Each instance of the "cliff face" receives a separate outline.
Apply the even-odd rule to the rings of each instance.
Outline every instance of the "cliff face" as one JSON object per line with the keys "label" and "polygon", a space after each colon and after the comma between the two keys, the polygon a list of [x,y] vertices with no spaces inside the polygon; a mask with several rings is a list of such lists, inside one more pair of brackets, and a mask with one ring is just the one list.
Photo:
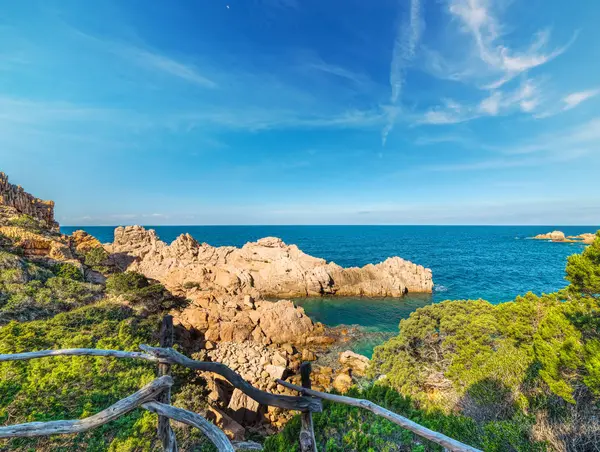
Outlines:
{"label": "cliff face", "polygon": [[59,227],[58,223],[54,220],[54,202],[41,200],[26,192],[22,187],[11,184],[8,180],[8,176],[4,173],[0,171],[0,205],[7,206],[13,208],[20,214],[26,214],[38,220],[43,221],[48,228],[54,231],[58,231]]}
{"label": "cliff face", "polygon": [[159,280],[168,287],[177,288],[192,282],[197,283],[204,288],[216,288],[236,293],[251,293],[257,290],[262,296],[285,297],[332,295],[363,296],[388,296],[399,297],[409,292],[431,292],[433,286],[431,270],[397,257],[392,257],[379,264],[370,264],[360,268],[344,268],[334,263],[305,254],[296,245],[286,245],[281,239],[270,237],[246,244],[242,248],[228,247],[215,247],[205,244],[200,244],[187,234],[179,236],[170,246],[159,240],[155,232],[138,226],[119,227],[115,231],[115,242],[106,248],[119,262],[121,267],[139,271],[149,277]]}

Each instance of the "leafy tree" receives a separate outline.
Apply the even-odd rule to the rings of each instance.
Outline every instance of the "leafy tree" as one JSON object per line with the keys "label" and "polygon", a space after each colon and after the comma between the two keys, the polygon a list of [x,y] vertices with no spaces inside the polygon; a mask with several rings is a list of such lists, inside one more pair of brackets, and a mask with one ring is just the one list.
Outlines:
{"label": "leafy tree", "polygon": [[582,254],[576,254],[568,258],[568,262],[566,270],[567,276],[567,280],[571,282],[570,291],[597,298],[600,297],[600,230],[596,234],[596,238],[593,243],[584,250]]}

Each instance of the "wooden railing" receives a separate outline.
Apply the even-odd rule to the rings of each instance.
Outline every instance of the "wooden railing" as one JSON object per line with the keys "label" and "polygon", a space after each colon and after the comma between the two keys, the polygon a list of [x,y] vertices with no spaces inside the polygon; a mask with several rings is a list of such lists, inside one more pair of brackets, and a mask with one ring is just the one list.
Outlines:
{"label": "wooden railing", "polygon": [[315,391],[310,388],[310,363],[304,363],[301,367],[302,386],[297,386],[282,380],[276,380],[280,385],[299,392],[299,396],[273,394],[255,388],[224,364],[193,360],[171,348],[172,342],[172,319],[168,315],[163,321],[161,332],[161,347],[140,346],[142,352],[93,349],[64,349],[0,355],[0,362],[5,361],[25,360],[56,356],[101,356],[128,359],[142,359],[158,363],[158,378],[136,392],[95,415],[80,420],[64,420],[45,422],[34,422],[0,427],[0,438],[25,437],[80,433],[97,427],[116,419],[137,408],[141,408],[158,414],[158,436],[165,451],[177,452],[177,443],[169,422],[172,419],[200,429],[219,451],[249,450],[256,447],[256,443],[231,442],[222,430],[197,413],[175,407],[170,404],[170,389],[173,383],[169,367],[174,364],[197,370],[216,373],[229,381],[233,386],[261,404],[301,412],[301,429],[299,443],[302,452],[317,452],[317,448],[312,420],[312,413],[322,411],[322,399],[366,409],[408,430],[453,452],[481,452],[476,449],[418,424],[369,401]]}

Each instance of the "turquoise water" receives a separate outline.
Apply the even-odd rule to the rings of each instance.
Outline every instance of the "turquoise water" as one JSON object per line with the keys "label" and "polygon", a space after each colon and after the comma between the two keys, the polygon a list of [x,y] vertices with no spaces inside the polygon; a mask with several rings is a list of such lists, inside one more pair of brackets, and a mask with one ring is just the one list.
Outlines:
{"label": "turquoise water", "polygon": [[[274,226],[153,226],[163,241],[170,242],[182,233],[188,232],[198,240],[215,246],[230,245],[239,246],[266,236],[279,236],[287,243],[296,244],[306,253],[333,261],[343,266],[359,266],[384,260],[388,257],[396,255],[433,269],[434,293],[430,296],[410,296],[400,299],[327,298],[297,300],[312,318],[327,325],[360,325],[367,334],[353,346],[358,351],[369,354],[373,344],[397,331],[399,320],[406,317],[418,307],[448,299],[481,298],[497,303],[510,300],[518,295],[531,291],[537,294],[552,292],[565,286],[564,271],[567,256],[584,250],[584,245],[555,243],[526,239],[534,235],[558,229],[570,235],[597,231],[597,226]],[[62,227],[62,231],[67,234],[77,229],[84,229],[105,243],[113,240],[113,227]]]}

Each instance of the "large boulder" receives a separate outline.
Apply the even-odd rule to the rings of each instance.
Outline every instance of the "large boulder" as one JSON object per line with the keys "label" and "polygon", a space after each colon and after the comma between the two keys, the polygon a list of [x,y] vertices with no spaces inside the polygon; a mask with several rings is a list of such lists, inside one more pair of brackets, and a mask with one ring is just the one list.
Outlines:
{"label": "large boulder", "polygon": [[545,240],[560,241],[565,241],[566,238],[564,233],[561,231],[556,230],[551,232],[534,236],[533,239]]}
{"label": "large boulder", "polygon": [[358,354],[349,350],[348,350],[341,353],[339,357],[339,361],[341,365],[350,369],[353,375],[360,376],[364,376],[366,373],[370,364],[370,360],[366,356]]}

